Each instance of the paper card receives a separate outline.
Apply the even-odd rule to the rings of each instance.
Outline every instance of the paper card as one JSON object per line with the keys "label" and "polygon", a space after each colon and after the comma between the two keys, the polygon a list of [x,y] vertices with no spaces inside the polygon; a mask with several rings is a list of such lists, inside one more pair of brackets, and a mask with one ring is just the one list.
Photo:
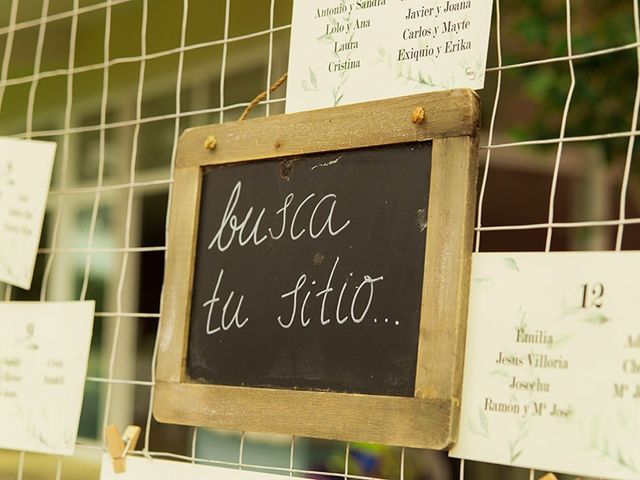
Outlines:
{"label": "paper card", "polygon": [[79,423],[92,333],[95,302],[82,302],[39,303],[24,302],[0,303],[0,448],[65,455],[73,455]]}
{"label": "paper card", "polygon": [[56,144],[52,142],[31,141],[8,138],[0,138],[0,281],[26,289],[30,289],[46,206],[56,148]]}
{"label": "paper card", "polygon": [[281,480],[290,476],[286,476],[254,472],[229,468],[224,468],[180,462],[129,456],[126,459],[126,472],[118,474],[114,473],[111,457],[107,454],[103,454],[100,480],[145,480],[149,479],[162,480],[186,479],[193,480],[211,480],[215,479],[226,480]]}
{"label": "paper card", "polygon": [[287,113],[440,90],[465,87],[479,89],[484,87],[487,51],[493,0],[294,0],[287,88]]}
{"label": "paper card", "polygon": [[459,440],[450,455],[462,458],[601,478],[640,479],[640,329],[637,273],[640,269],[640,252],[593,253],[554,253],[476,254],[473,259],[472,277]]}

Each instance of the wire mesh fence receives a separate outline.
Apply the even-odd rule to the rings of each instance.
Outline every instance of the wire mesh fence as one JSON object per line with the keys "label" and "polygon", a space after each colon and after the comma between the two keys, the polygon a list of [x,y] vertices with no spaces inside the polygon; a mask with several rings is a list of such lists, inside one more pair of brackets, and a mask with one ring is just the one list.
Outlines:
{"label": "wire mesh fence", "polygon": [[[78,446],[74,458],[63,458],[0,451],[0,478],[97,478],[103,429],[109,423],[143,425],[143,442],[136,454],[311,478],[538,478],[537,472],[450,461],[441,453],[411,450],[163,425],[154,422],[151,412],[155,381],[156,336],[166,247],[167,207],[171,197],[177,142],[182,130],[191,126],[236,120],[255,94],[266,89],[267,97],[250,115],[267,116],[284,112],[284,92],[269,92],[269,86],[286,71],[292,0],[107,0],[3,0],[0,4],[0,135],[57,141],[58,149],[33,288],[28,292],[0,284],[0,297],[7,301],[96,299],[97,311]],[[618,0],[594,5],[586,0],[544,1],[495,0],[486,87],[483,91],[483,127],[475,252],[640,249],[640,181],[634,161],[640,99],[640,24],[637,0]]]}

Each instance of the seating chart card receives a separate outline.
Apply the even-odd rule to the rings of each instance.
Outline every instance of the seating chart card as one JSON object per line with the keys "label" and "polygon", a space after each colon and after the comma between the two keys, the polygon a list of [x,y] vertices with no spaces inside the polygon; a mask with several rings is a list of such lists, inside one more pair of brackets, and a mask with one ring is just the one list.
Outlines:
{"label": "seating chart card", "polygon": [[637,273],[640,269],[640,252],[551,253],[476,254],[473,263],[459,440],[450,455],[462,458],[601,478],[640,479],[640,322],[637,309],[638,291]]}
{"label": "seating chart card", "polygon": [[31,141],[8,138],[0,138],[0,281],[26,289],[30,289],[42,227],[51,178],[56,144],[51,142]]}
{"label": "seating chart card", "polygon": [[483,89],[493,1],[487,0],[294,0],[286,109],[288,113],[441,90],[465,87],[476,89]]}
{"label": "seating chart card", "polygon": [[0,303],[0,448],[63,455],[72,455],[76,441],[82,404],[91,338],[95,304],[91,302],[38,303],[24,302]]}

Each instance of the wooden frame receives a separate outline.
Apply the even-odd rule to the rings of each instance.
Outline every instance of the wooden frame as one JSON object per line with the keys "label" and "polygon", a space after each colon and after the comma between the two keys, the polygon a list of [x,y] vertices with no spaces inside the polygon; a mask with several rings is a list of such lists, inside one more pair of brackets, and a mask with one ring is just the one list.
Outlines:
{"label": "wooden frame", "polygon": [[[477,131],[479,120],[479,99],[472,90],[452,90],[328,109],[190,129],[180,139],[172,200],[157,363],[157,380],[153,411],[157,421],[240,430],[282,433],[342,440],[362,441],[414,447],[447,448],[456,439],[461,389],[477,175]],[[413,398],[324,392],[191,384],[185,373],[200,194],[201,166],[429,140],[433,141],[427,236],[415,392]],[[412,121],[412,113],[421,106],[427,116],[422,123]],[[218,145],[212,151],[203,147],[208,136],[215,136]]]}

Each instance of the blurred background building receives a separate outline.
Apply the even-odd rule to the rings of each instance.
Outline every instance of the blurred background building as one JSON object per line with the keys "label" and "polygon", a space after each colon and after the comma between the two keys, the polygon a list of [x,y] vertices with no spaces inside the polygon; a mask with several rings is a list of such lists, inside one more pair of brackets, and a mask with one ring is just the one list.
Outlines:
{"label": "blurred background building", "polygon": [[[54,478],[60,467],[64,479],[98,479],[102,423],[147,425],[152,377],[152,361],[162,285],[167,207],[176,135],[188,127],[236,120],[248,102],[287,70],[292,0],[0,0],[0,135],[58,141],[55,170],[33,287],[29,292],[0,285],[0,298],[19,300],[59,300],[96,299],[97,311],[77,452],[60,463],[55,457],[0,451],[0,479],[29,479]],[[481,226],[497,228],[481,231],[479,251],[544,251],[550,220],[554,222],[550,250],[612,249],[615,243],[622,196],[626,202],[626,218],[640,216],[640,179],[635,151],[627,190],[623,185],[638,78],[638,25],[633,23],[637,0],[586,1],[501,0],[495,4],[485,89],[479,92],[483,102],[483,137],[481,141]],[[240,451],[243,464],[285,468],[290,467],[291,437],[199,430],[194,443],[194,429],[150,422],[150,451],[238,464]],[[350,445],[348,472],[369,477],[399,478],[402,451],[397,448]],[[295,439],[295,468],[321,472],[345,472],[345,443]],[[404,479],[458,479],[458,465],[438,452],[406,451]],[[466,462],[467,478],[526,479],[529,471]],[[284,87],[251,112],[252,118],[284,112]],[[640,248],[640,224],[625,225],[622,248]],[[558,153],[563,113],[567,105],[565,142]],[[569,38],[567,34],[567,4],[571,14]]]}

